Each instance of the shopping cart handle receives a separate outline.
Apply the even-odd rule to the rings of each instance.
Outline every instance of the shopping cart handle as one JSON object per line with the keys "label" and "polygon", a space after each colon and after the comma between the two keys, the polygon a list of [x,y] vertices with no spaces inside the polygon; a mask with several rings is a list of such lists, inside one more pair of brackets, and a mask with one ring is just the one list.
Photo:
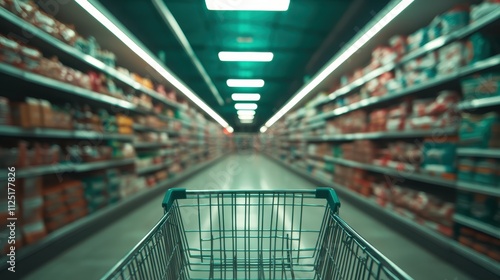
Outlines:
{"label": "shopping cart handle", "polygon": [[316,198],[322,198],[327,199],[328,202],[330,207],[333,210],[334,214],[338,212],[341,205],[340,201],[334,189],[330,188],[317,188],[316,191]]}
{"label": "shopping cart handle", "polygon": [[163,200],[162,205],[165,211],[168,211],[172,205],[175,199],[185,199],[186,197],[186,189],[184,188],[170,188],[166,193]]}

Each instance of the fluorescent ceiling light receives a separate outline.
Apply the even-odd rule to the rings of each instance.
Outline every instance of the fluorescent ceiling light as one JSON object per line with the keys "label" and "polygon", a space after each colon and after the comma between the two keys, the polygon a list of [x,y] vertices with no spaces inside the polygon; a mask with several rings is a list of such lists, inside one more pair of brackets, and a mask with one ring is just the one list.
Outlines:
{"label": "fluorescent ceiling light", "polygon": [[239,121],[243,124],[249,124],[253,123],[253,119],[248,120],[242,119]]}
{"label": "fluorescent ceiling light", "polygon": [[263,62],[268,62],[272,61],[274,56],[272,52],[228,52],[222,51],[224,52],[219,52],[218,56],[221,61],[242,61]]}
{"label": "fluorescent ceiling light", "polygon": [[156,71],[189,99],[221,125],[226,128],[229,127],[228,123],[206,104],[180,80],[171,73],[152,56],[146,48],[140,45],[140,43],[130,37],[119,27],[115,23],[108,18],[112,15],[104,15],[103,13],[87,0],[75,0],[78,4],[98,21],[134,52],[140,57]]}
{"label": "fluorescent ceiling light", "polygon": [[236,103],[235,105],[235,109],[238,110],[256,110],[258,108],[257,104],[253,103]]}
{"label": "fluorescent ceiling light", "polygon": [[260,99],[260,94],[254,93],[234,93],[236,94],[232,94],[232,99],[235,101],[259,101]]}
{"label": "fluorescent ceiling light", "polygon": [[230,87],[263,87],[265,83],[264,80],[260,79],[228,79],[227,81],[227,85]]}
{"label": "fluorescent ceiling light", "polygon": [[272,126],[277,121],[290,110],[306,96],[310,93],[334,71],[340,66],[349,58],[354,54],[396,17],[398,15],[408,7],[415,0],[402,0],[395,4],[391,10],[381,17],[379,21],[372,26],[367,31],[339,56],[331,62],[305,86],[283,107],[272,117],[264,124],[268,127]]}
{"label": "fluorescent ceiling light", "polygon": [[237,113],[239,115],[244,115],[248,116],[249,115],[253,116],[257,113],[253,110],[238,110]]}
{"label": "fluorescent ceiling light", "polygon": [[266,126],[262,126],[260,129],[261,134],[262,133],[265,133],[266,132],[268,128]]}
{"label": "fluorescent ceiling light", "polygon": [[287,11],[291,0],[236,0],[205,0],[206,4],[208,10],[230,10],[243,11],[241,10],[250,11]]}
{"label": "fluorescent ceiling light", "polygon": [[227,126],[229,127],[226,127],[226,129],[229,133],[233,133],[234,131],[234,130],[231,126]]}
{"label": "fluorescent ceiling light", "polygon": [[252,115],[240,115],[237,117],[241,120],[253,120],[254,118],[254,116]]}

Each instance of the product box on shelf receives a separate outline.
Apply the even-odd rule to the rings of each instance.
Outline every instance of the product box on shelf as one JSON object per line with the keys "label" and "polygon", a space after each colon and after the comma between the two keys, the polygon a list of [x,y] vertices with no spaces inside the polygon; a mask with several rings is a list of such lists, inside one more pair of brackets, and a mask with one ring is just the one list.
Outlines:
{"label": "product box on shelf", "polygon": [[456,140],[458,139],[449,137],[446,142],[437,142],[432,139],[426,139],[423,145],[423,149],[422,154],[423,154],[422,169],[426,171],[443,177],[449,179],[456,179],[456,167],[455,162],[457,145]]}
{"label": "product box on shelf", "polygon": [[484,72],[466,78],[461,81],[462,92],[465,100],[471,100],[481,98],[500,96],[500,73],[496,72]]}
{"label": "product box on shelf", "polygon": [[479,115],[470,114],[466,113],[462,113],[462,121],[459,130],[460,146],[466,147],[483,148],[496,148],[500,147],[500,116],[496,113],[492,112],[487,114]]}
{"label": "product box on shelf", "polygon": [[496,261],[500,261],[500,240],[496,238],[470,228],[461,226],[459,229],[458,240],[462,245],[469,247],[478,252]]}

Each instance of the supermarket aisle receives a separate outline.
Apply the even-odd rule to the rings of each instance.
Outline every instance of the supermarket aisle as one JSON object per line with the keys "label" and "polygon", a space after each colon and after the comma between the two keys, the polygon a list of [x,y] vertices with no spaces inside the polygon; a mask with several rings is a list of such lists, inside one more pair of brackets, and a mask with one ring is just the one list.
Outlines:
{"label": "supermarket aisle", "polygon": [[[162,215],[161,204],[162,197],[158,197],[153,201],[114,223],[97,234],[75,246],[30,275],[27,279],[37,280],[42,279],[96,279],[101,276],[136,244],[140,240]],[[372,244],[416,279],[442,279],[459,280],[472,279],[447,263],[437,258],[402,236],[392,231],[384,225],[372,219],[347,203],[343,202],[341,210],[341,216]],[[248,154],[230,156],[183,183],[179,187],[195,189],[211,189],[215,188],[228,189],[232,188],[245,189],[255,188],[262,189],[285,188],[302,189],[315,188],[311,183],[289,172],[282,167],[263,156]]]}

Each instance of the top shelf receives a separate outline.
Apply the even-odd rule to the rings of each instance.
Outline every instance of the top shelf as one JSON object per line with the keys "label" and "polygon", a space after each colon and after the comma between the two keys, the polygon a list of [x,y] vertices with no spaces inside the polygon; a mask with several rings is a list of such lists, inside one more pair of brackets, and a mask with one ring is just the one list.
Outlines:
{"label": "top shelf", "polygon": [[101,61],[76,49],[69,45],[48,34],[13,14],[0,6],[0,20],[8,22],[19,28],[22,32],[27,32],[49,46],[61,52],[102,72],[128,85],[137,90],[145,93],[156,100],[161,102],[164,104],[173,108],[179,108],[180,106],[175,102],[169,100],[161,96],[155,91],[145,87],[128,76],[105,64]]}
{"label": "top shelf", "polygon": [[329,95],[325,98],[317,101],[312,105],[316,107],[330,102],[341,96],[345,95],[359,88],[369,81],[410,61],[416,58],[438,49],[452,42],[466,37],[496,22],[500,19],[500,8],[497,8],[485,16],[463,28],[447,35],[442,36],[428,43],[424,46],[406,55],[398,62],[385,65],[375,70],[356,80],[350,84],[339,89]]}

